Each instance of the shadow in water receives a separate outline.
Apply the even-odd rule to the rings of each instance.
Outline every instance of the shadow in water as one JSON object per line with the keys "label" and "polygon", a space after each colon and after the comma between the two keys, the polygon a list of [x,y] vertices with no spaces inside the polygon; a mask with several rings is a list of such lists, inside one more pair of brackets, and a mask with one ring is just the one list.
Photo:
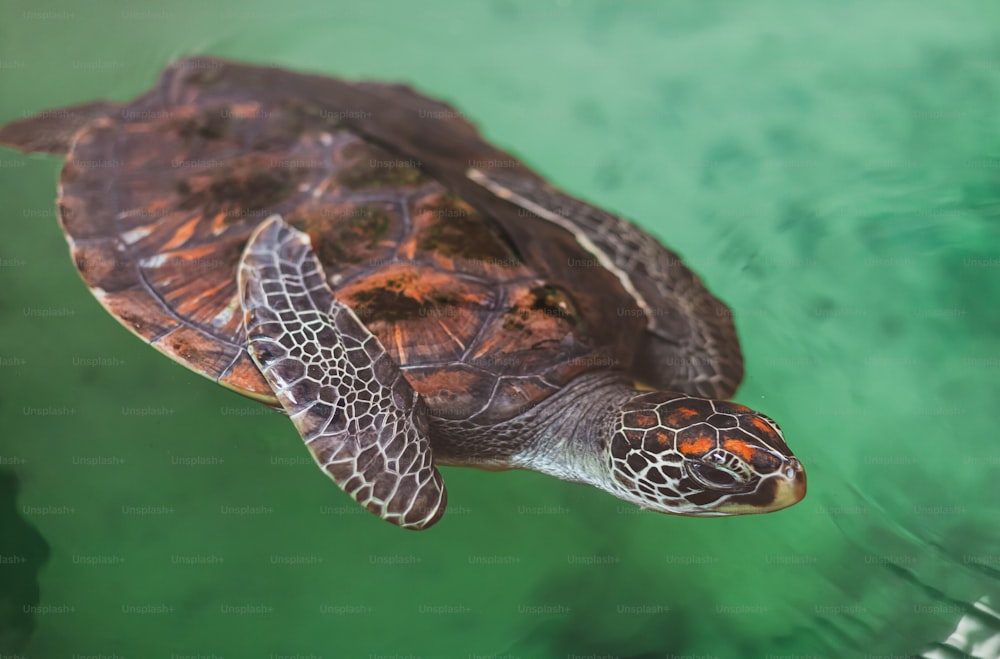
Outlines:
{"label": "shadow in water", "polygon": [[17,475],[9,469],[0,469],[0,654],[17,654],[26,646],[35,626],[34,614],[39,602],[40,594],[38,579],[39,572],[48,560],[50,552],[49,545],[39,531],[19,514],[16,501],[19,490],[19,481]]}

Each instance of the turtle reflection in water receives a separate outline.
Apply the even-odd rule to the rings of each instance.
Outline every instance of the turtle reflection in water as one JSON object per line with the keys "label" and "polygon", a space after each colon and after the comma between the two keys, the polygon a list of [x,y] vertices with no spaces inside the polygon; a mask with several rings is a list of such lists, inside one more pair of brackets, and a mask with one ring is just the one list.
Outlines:
{"label": "turtle reflection in water", "polygon": [[421,530],[435,523],[445,511],[446,493],[438,465],[528,469],[595,486],[646,509],[681,515],[712,516],[767,512],[787,507],[805,496],[805,474],[771,418],[729,401],[744,374],[740,347],[729,311],[674,254],[633,224],[560,192],[510,155],[492,146],[453,108],[400,85],[355,82],[205,58],[188,58],[167,67],[155,88],[128,105],[99,101],[16,121],[0,129],[0,142],[23,150],[67,154],[58,199],[61,221],[80,275],[106,309],[133,332],[169,357],[231,389],[285,411],[323,472],[367,510],[401,527]]}

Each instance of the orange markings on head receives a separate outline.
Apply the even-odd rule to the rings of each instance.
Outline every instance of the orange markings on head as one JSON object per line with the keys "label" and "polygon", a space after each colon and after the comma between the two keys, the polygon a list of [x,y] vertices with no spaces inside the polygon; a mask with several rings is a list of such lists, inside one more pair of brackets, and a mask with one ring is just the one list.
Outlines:
{"label": "orange markings on head", "polygon": [[740,456],[745,460],[750,462],[756,450],[745,442],[738,440],[728,439],[723,442],[723,449]]}
{"label": "orange markings on head", "polygon": [[774,436],[774,431],[768,423],[759,417],[755,416],[751,418],[752,424],[763,434],[767,436]]}
{"label": "orange markings on head", "polygon": [[689,419],[694,416],[697,416],[698,412],[695,410],[688,408],[679,408],[670,414],[667,420],[670,425],[676,426]]}
{"label": "orange markings on head", "polygon": [[714,447],[714,440],[709,437],[702,436],[679,443],[678,450],[685,455],[698,455],[705,454]]}
{"label": "orange markings on head", "polygon": [[665,431],[661,430],[655,433],[656,439],[659,444],[665,446],[671,446],[671,437],[669,433]]}

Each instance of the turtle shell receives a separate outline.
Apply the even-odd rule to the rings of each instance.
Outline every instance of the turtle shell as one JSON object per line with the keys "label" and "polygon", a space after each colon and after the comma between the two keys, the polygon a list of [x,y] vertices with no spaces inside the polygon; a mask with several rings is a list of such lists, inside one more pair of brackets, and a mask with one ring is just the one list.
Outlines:
{"label": "turtle shell", "polygon": [[[129,329],[178,362],[238,392],[276,406],[270,388],[247,353],[236,279],[238,259],[253,228],[274,213],[308,234],[337,298],[349,305],[379,339],[436,416],[491,424],[512,417],[543,399],[586,370],[630,367],[644,325],[642,318],[615,318],[615,309],[631,306],[619,280],[601,267],[576,267],[594,260],[567,231],[526,214],[516,225],[496,221],[489,204],[435,178],[430,168],[396,145],[361,137],[340,112],[309,99],[238,84],[203,85],[192,75],[183,86],[166,73],[159,86],[136,102],[88,120],[75,135],[61,177],[59,204],[62,223],[79,273],[104,306]],[[456,147],[442,158],[476,158]]]}

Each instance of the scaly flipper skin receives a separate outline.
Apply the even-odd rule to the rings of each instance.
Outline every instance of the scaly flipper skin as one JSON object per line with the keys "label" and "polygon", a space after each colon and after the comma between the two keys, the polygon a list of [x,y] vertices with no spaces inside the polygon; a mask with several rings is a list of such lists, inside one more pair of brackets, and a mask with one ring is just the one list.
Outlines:
{"label": "scaly flipper skin", "polygon": [[250,238],[240,262],[239,285],[250,352],[321,468],[348,494],[375,515],[407,529],[424,529],[438,521],[446,507],[446,492],[441,476],[435,467],[427,437],[425,413],[416,394],[379,342],[350,309],[335,299],[307,236],[275,216],[262,223]]}

